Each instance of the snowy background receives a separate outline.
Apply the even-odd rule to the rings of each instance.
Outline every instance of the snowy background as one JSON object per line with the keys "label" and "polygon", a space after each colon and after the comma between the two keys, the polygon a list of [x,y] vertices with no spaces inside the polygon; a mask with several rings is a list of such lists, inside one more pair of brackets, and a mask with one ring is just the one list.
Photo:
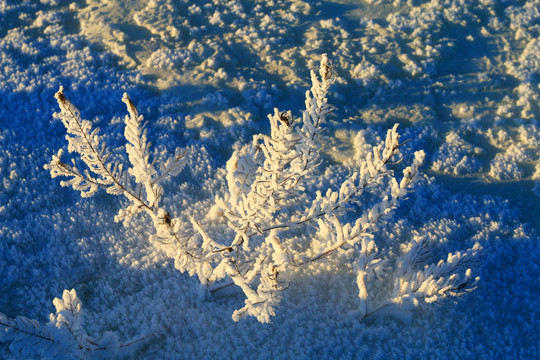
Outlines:
{"label": "snowy background", "polygon": [[[205,359],[224,358],[296,359],[300,358],[385,359],[532,359],[540,357],[540,217],[540,104],[540,0],[342,0],[313,2],[294,0],[233,0],[193,1],[153,0],[0,0],[0,312],[12,317],[23,315],[45,323],[54,308],[50,300],[75,287],[85,310],[85,327],[91,335],[114,330],[123,340],[150,333],[155,334],[132,355],[137,358]],[[429,234],[436,255],[467,248],[480,241],[485,253],[474,271],[481,277],[478,289],[455,303],[419,307],[408,316],[376,316],[365,322],[354,316],[358,291],[353,279],[333,268],[301,279],[287,290],[272,324],[261,324],[252,318],[234,323],[230,314],[244,302],[240,293],[225,291],[211,299],[200,298],[197,281],[173,269],[172,261],[147,241],[153,230],[143,215],[126,228],[112,220],[123,202],[104,193],[85,200],[70,188],[61,188],[43,167],[65,142],[63,125],[51,116],[58,108],[53,96],[62,83],[67,97],[106,134],[111,148],[124,146],[122,93],[126,91],[149,123],[149,136],[158,159],[178,146],[191,148],[188,168],[166,188],[165,201],[170,209],[202,214],[223,182],[223,168],[232,151],[256,133],[269,131],[266,115],[275,107],[300,114],[309,80],[309,69],[316,69],[322,53],[329,53],[339,77],[328,100],[338,107],[327,129],[326,164],[333,164],[321,179],[325,183],[354,156],[354,151],[375,142],[397,121],[403,139],[410,139],[404,153],[424,148],[427,158],[421,181],[378,236],[409,239],[416,234]],[[18,358],[0,344],[0,358]]]}

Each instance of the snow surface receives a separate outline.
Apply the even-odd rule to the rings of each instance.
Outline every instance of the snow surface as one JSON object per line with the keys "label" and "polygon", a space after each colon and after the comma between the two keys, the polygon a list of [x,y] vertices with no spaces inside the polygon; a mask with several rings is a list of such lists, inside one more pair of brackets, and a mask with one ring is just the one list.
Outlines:
{"label": "snow surface", "polygon": [[[340,0],[313,2],[294,0],[241,0],[185,1],[161,0],[0,0],[0,311],[10,317],[22,315],[45,322],[53,310],[52,299],[67,289],[76,289],[85,309],[85,327],[90,335],[114,330],[122,340],[149,333],[155,335],[136,350],[134,358],[209,359],[218,358],[303,359],[321,358],[366,359],[540,359],[540,236],[540,122],[540,0]],[[223,185],[225,163],[235,148],[249,141],[254,133],[268,131],[266,116],[274,106],[299,112],[309,81],[309,69],[315,69],[323,52],[333,59],[339,77],[329,101],[338,107],[326,134],[330,136],[325,153],[329,164],[346,164],[398,121],[403,139],[410,139],[404,153],[423,149],[428,157],[423,178],[378,237],[409,239],[418,234],[429,234],[436,255],[467,248],[479,241],[485,252],[475,271],[482,277],[478,289],[457,302],[416,308],[410,316],[382,315],[363,321],[354,314],[359,302],[354,278],[331,266],[312,276],[301,277],[286,293],[272,323],[262,325],[253,318],[234,323],[230,313],[243,302],[241,294],[229,290],[208,299],[201,298],[197,280],[175,271],[171,260],[147,242],[152,230],[147,218],[139,217],[126,228],[112,220],[120,207],[119,199],[103,194],[84,200],[70,188],[63,188],[42,168],[65,142],[63,126],[51,116],[58,109],[53,96],[62,83],[70,100],[107,135],[110,147],[124,146],[122,93],[127,92],[149,123],[149,140],[155,144],[155,157],[163,158],[177,146],[191,147],[189,164],[177,180],[167,185],[166,201],[169,208],[204,215],[216,191]],[[331,184],[340,167],[330,165],[320,182]],[[0,344],[0,358],[18,358]]]}

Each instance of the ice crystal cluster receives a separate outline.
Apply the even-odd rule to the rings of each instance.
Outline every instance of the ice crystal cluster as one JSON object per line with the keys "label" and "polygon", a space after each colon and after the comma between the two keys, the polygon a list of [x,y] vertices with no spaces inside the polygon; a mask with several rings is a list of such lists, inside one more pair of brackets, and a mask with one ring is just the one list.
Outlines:
{"label": "ice crystal cluster", "polygon": [[[318,184],[318,176],[326,164],[321,159],[324,125],[335,108],[328,103],[329,90],[335,80],[335,70],[325,54],[317,72],[311,71],[311,88],[305,94],[305,108],[300,116],[276,109],[269,116],[270,134],[255,134],[251,143],[236,150],[226,164],[225,191],[215,194],[215,202],[206,218],[196,218],[177,209],[165,209],[160,200],[165,196],[162,181],[180,173],[186,164],[189,152],[179,148],[169,159],[158,164],[151,160],[152,151],[147,139],[144,119],[126,93],[122,100],[127,107],[124,132],[129,165],[114,159],[102,136],[66,97],[61,86],[55,96],[61,110],[54,115],[61,120],[67,131],[68,151],[76,156],[69,162],[64,162],[62,148],[45,167],[53,177],[62,176],[61,186],[70,186],[84,197],[93,196],[99,189],[126,198],[128,203],[113,220],[128,225],[134,215],[145,213],[155,232],[150,241],[172,258],[176,269],[198,278],[208,296],[228,286],[237,286],[245,295],[244,306],[232,312],[234,322],[251,315],[266,324],[275,315],[284,291],[293,285],[298,272],[308,273],[326,261],[338,261],[355,273],[359,299],[357,309],[360,318],[366,318],[392,305],[429,303],[459,296],[475,288],[478,278],[472,276],[469,266],[481,249],[478,243],[466,251],[448,254],[447,259],[432,264],[428,262],[429,234],[418,236],[407,242],[397,242],[381,249],[377,241],[377,229],[391,218],[393,211],[411,190],[425,156],[423,151],[415,152],[409,166],[404,167],[398,176],[397,171],[405,160],[399,151],[402,146],[396,125],[388,130],[384,140],[356,159],[355,169],[336,186],[326,188]],[[9,319],[2,314],[0,325],[3,338],[18,343],[28,341],[47,349],[59,349],[79,354],[116,349],[124,346],[107,336],[100,342],[88,337],[81,324],[81,304],[73,290],[64,292],[63,299],[53,300],[58,312],[45,327],[25,318]]]}

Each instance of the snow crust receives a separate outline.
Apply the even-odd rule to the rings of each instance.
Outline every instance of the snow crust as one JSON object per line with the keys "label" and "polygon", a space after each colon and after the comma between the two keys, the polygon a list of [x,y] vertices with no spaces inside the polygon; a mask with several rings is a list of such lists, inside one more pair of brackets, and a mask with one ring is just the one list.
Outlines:
{"label": "snow crust", "polygon": [[[23,315],[45,323],[54,308],[50,301],[72,287],[85,305],[85,329],[89,334],[113,331],[123,340],[152,332],[154,336],[131,355],[135,358],[192,359],[237,358],[288,359],[336,358],[531,359],[540,357],[539,283],[540,135],[539,120],[540,34],[540,0],[383,0],[310,2],[295,0],[242,1],[238,0],[188,1],[156,0],[19,1],[0,0],[0,263],[0,311],[10,317]],[[328,53],[339,76],[330,100],[338,108],[328,128],[324,176],[319,181],[329,187],[347,175],[334,164],[348,165],[385,136],[386,129],[399,121],[402,138],[412,140],[401,149],[406,158],[422,148],[427,155],[423,178],[390,223],[377,234],[382,243],[428,234],[436,256],[481,243],[485,255],[475,271],[481,278],[478,289],[456,304],[416,309],[408,317],[397,307],[364,322],[352,309],[359,309],[357,279],[341,269],[339,260],[321,265],[315,277],[299,273],[294,287],[285,292],[277,315],[265,326],[250,318],[235,324],[230,318],[230,310],[242,305],[242,295],[226,290],[207,298],[196,280],[178,273],[167,256],[148,243],[152,231],[144,219],[134,220],[127,229],[112,221],[120,205],[104,194],[87,200],[59,184],[43,168],[64,140],[63,126],[51,116],[57,110],[53,95],[61,84],[88,119],[95,121],[112,147],[124,146],[122,93],[128,92],[149,125],[147,135],[161,161],[178,146],[190,148],[190,157],[179,182],[167,184],[167,208],[204,217],[215,194],[224,189],[226,160],[256,133],[268,131],[266,117],[273,107],[300,110],[310,75],[305,69],[315,69],[322,53]],[[6,343],[0,343],[0,358],[17,359]],[[209,216],[219,216],[213,208]]]}

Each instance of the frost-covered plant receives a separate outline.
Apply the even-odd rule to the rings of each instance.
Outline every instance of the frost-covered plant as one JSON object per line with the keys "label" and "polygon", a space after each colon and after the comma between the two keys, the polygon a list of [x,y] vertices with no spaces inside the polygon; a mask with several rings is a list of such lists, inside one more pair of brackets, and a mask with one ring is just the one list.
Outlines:
{"label": "frost-covered plant", "polygon": [[50,320],[46,325],[42,325],[38,321],[21,316],[11,319],[0,313],[0,341],[10,342],[10,350],[20,354],[25,357],[32,356],[39,354],[40,358],[55,359],[82,359],[90,357],[103,358],[109,358],[120,355],[129,347],[143,340],[143,338],[124,343],[119,342],[116,334],[109,332],[104,333],[99,339],[88,336],[82,325],[83,319],[82,303],[77,296],[77,292],[73,289],[70,291],[64,290],[62,298],[54,298],[53,303],[56,309],[56,313],[49,316]]}
{"label": "frost-covered plant", "polygon": [[[122,163],[109,160],[111,156],[97,130],[92,130],[91,122],[81,119],[78,109],[67,100],[61,87],[55,96],[61,109],[55,116],[61,119],[67,130],[68,150],[78,155],[87,168],[83,172],[73,160],[70,166],[62,161],[62,149],[46,167],[53,176],[68,177],[61,186],[71,186],[85,197],[93,195],[98,188],[104,188],[108,193],[125,196],[131,204],[120,212],[114,220],[127,223],[132,216],[143,211],[152,219],[155,230],[151,240],[173,258],[177,269],[197,277],[210,293],[233,283],[246,295],[245,306],[233,312],[234,321],[249,315],[268,323],[280,301],[282,292],[291,284],[290,279],[300,269],[308,271],[318,263],[328,261],[335,254],[340,254],[340,261],[347,261],[355,272],[359,291],[359,306],[361,317],[366,317],[391,304],[429,302],[460,295],[473,289],[478,279],[472,277],[467,265],[480,249],[478,244],[464,253],[449,254],[447,261],[423,267],[428,246],[427,237],[413,240],[396,251],[391,248],[380,250],[375,239],[375,233],[410,190],[425,156],[423,151],[415,152],[411,164],[404,169],[399,180],[391,166],[401,160],[397,125],[388,130],[385,141],[373,147],[364,159],[357,162],[355,171],[336,188],[323,189],[318,186],[316,176],[319,169],[323,127],[334,108],[327,100],[328,91],[334,81],[334,69],[324,54],[318,74],[311,72],[312,88],[306,92],[305,107],[301,117],[295,117],[292,112],[275,110],[269,117],[271,128],[270,135],[260,134],[254,136],[252,143],[234,152],[226,166],[226,193],[216,196],[212,219],[197,219],[181,214],[175,217],[160,205],[163,190],[161,180],[180,173],[186,162],[187,151],[179,150],[157,170],[151,161],[143,120],[126,93],[123,98],[129,113],[125,119],[126,150],[131,164],[127,172]],[[383,299],[375,298],[368,301],[368,287],[385,288],[389,282],[394,284],[394,289]],[[367,192],[379,200],[362,203],[361,198]],[[361,208],[361,212],[353,212],[351,204]]]}

